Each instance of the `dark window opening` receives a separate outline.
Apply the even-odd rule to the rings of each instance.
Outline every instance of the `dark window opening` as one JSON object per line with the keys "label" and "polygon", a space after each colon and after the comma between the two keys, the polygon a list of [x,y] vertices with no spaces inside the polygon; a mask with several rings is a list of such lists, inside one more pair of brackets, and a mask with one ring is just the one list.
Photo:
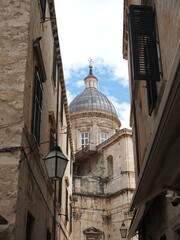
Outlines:
{"label": "dark window opening", "polygon": [[61,94],[61,109],[60,113],[61,117],[60,115],[61,123],[63,126],[63,115],[64,107],[63,109],[64,105],[64,101],[62,93]]}
{"label": "dark window opening", "polygon": [[36,67],[35,76],[34,93],[33,113],[32,130],[32,132],[35,138],[38,143],[40,142],[40,124],[41,120],[42,104],[42,96],[43,92],[42,83],[39,73]]}
{"label": "dark window opening", "polygon": [[176,234],[179,238],[180,240],[180,230],[179,228],[176,232]]}
{"label": "dark window opening", "polygon": [[68,218],[68,191],[66,187],[66,205],[65,209],[66,221],[70,220]]}
{"label": "dark window opening", "polygon": [[157,99],[157,91],[156,82],[151,81],[147,81],[147,92],[148,108],[149,114],[150,116],[155,106]]}
{"label": "dark window opening", "polygon": [[72,231],[72,204],[70,204],[70,234]]}
{"label": "dark window opening", "polygon": [[59,186],[58,197],[58,201],[61,207],[62,201],[62,179],[59,179]]}
{"label": "dark window opening", "polygon": [[51,240],[51,234],[49,230],[47,228],[46,240]]}
{"label": "dark window opening", "polygon": [[57,61],[56,48],[55,44],[54,43],[54,48],[53,61],[53,78],[54,86],[56,86],[56,67]]}
{"label": "dark window opening", "polygon": [[45,19],[46,5],[46,0],[40,0],[42,12],[43,18],[44,21]]}
{"label": "dark window opening", "polygon": [[69,140],[68,133],[67,131],[66,140],[66,153],[68,156],[69,148]]}
{"label": "dark window opening", "polygon": [[166,240],[167,239],[165,234],[161,236],[160,239],[161,240]]}
{"label": "dark window opening", "polygon": [[26,228],[26,240],[32,240],[32,231],[35,219],[28,211],[27,217]]}
{"label": "dark window opening", "polygon": [[52,128],[50,130],[50,151],[52,151],[54,149],[55,145],[55,141],[54,132]]}

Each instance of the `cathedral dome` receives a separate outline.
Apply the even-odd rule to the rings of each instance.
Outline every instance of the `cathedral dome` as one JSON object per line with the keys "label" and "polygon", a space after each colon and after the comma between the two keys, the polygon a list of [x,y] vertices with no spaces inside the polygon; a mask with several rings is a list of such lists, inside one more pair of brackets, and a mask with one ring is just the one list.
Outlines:
{"label": "cathedral dome", "polygon": [[108,112],[115,113],[113,114],[117,115],[117,113],[114,106],[113,105],[105,95],[98,91],[97,86],[98,79],[93,75],[92,70],[92,65],[90,65],[90,71],[88,76],[84,79],[86,89],[77,96],[75,98],[70,104],[69,107],[69,111],[72,112],[80,110],[93,109],[104,110]]}

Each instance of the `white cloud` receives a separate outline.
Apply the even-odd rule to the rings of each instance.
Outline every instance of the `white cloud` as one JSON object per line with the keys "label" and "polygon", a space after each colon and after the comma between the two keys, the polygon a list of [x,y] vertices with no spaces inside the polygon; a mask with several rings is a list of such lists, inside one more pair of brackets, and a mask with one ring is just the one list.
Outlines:
{"label": "white cloud", "polygon": [[69,0],[63,1],[55,0],[58,25],[59,36],[61,51],[65,74],[65,78],[69,78],[71,76],[70,69],[78,69],[88,65],[88,60],[90,57],[96,60],[94,64],[96,66],[104,64],[115,67],[115,74],[117,78],[128,79],[127,63],[122,58],[122,42],[123,20],[123,0],[75,0]]}
{"label": "white cloud", "polygon": [[83,87],[84,85],[84,81],[80,80],[76,82],[76,86],[79,88]]}
{"label": "white cloud", "polygon": [[[84,85],[82,76],[86,77],[88,72],[83,72],[82,68],[87,68],[88,64],[88,59],[90,58],[94,59],[94,67],[100,71],[104,71],[102,66],[113,69],[112,80],[123,86],[128,87],[128,74],[127,61],[124,60],[122,55],[123,25],[123,6],[124,0],[64,0],[66,1],[55,0],[60,46],[64,70],[64,74],[68,89],[70,78],[73,78],[75,73],[77,86],[80,87]],[[129,120],[130,104],[124,101],[124,100],[120,103],[118,99],[108,95],[108,90],[106,95],[107,95],[114,105],[118,113],[123,128],[128,127],[129,129]],[[69,104],[77,94],[67,90]]]}
{"label": "white cloud", "polygon": [[130,128],[130,117],[129,119],[130,113],[130,104],[126,102],[119,103],[117,99],[116,98],[112,96],[108,96],[108,99],[111,101],[115,108],[117,112],[117,113],[122,125],[121,124],[121,128]]}
{"label": "white cloud", "polygon": [[69,105],[76,96],[75,92],[74,94],[70,92],[70,91],[66,89],[67,96],[68,102]]}

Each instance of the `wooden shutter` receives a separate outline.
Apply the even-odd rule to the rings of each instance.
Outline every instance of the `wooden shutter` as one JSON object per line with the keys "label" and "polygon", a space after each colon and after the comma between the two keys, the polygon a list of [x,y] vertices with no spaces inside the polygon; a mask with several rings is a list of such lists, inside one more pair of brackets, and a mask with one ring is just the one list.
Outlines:
{"label": "wooden shutter", "polygon": [[160,80],[159,71],[156,42],[155,23],[154,12],[152,7],[148,6],[130,5],[130,25],[129,23],[130,30],[130,45],[132,54],[131,58],[132,62],[133,78],[136,80],[143,80],[158,81]]}

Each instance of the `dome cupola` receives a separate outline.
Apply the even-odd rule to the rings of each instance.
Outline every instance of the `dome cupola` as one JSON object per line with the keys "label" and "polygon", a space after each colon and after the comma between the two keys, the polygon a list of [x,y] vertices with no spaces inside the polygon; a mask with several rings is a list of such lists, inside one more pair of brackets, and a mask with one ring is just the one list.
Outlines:
{"label": "dome cupola", "polygon": [[70,104],[69,107],[69,111],[72,112],[80,110],[87,110],[91,109],[96,110],[94,109],[102,110],[115,114],[117,117],[117,113],[114,106],[113,105],[106,96],[99,91],[98,91],[97,87],[98,79],[97,77],[93,75],[92,67],[92,63],[90,63],[89,68],[89,74],[84,80],[85,84],[85,88],[83,92],[82,92],[77,96],[75,98]]}

